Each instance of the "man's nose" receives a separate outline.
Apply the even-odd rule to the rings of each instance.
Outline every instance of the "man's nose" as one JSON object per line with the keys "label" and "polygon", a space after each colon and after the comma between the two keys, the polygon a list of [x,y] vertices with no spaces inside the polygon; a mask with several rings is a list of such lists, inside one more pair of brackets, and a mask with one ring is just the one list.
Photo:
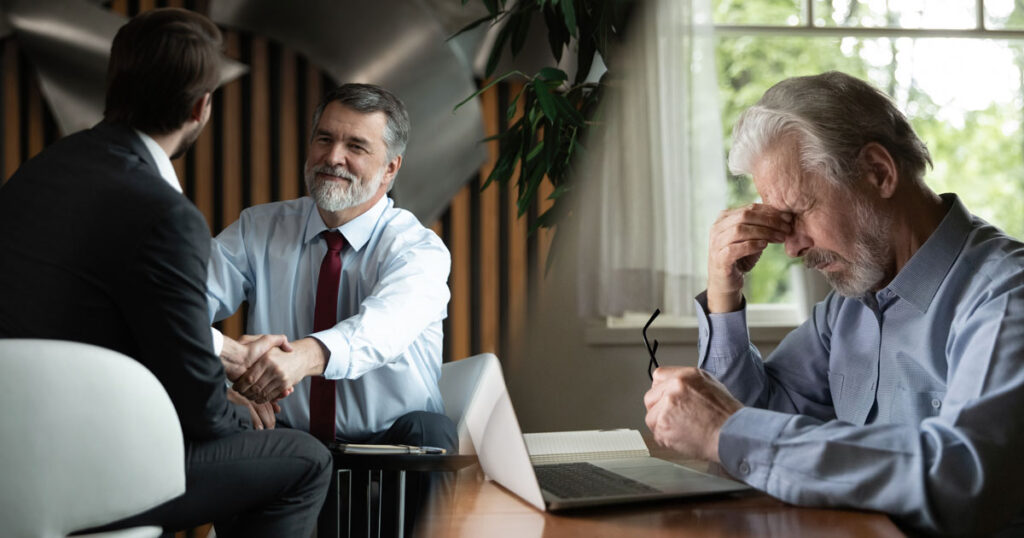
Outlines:
{"label": "man's nose", "polygon": [[347,156],[347,152],[343,144],[333,144],[324,157],[324,163],[332,167],[339,166],[344,166]]}
{"label": "man's nose", "polygon": [[808,236],[795,226],[794,229],[786,238],[784,244],[787,255],[793,258],[802,256],[806,250],[813,246],[813,243]]}

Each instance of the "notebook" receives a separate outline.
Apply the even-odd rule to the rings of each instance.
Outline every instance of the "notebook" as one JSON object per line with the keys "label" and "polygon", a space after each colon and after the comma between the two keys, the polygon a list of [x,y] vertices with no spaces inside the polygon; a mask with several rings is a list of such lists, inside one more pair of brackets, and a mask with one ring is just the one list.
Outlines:
{"label": "notebook", "polygon": [[560,432],[523,435],[502,378],[499,387],[497,382],[489,383],[491,390],[499,392],[495,398],[488,398],[486,420],[479,421],[480,427],[471,428],[469,432],[483,471],[491,479],[540,510],[553,511],[585,507],[729,493],[751,489],[747,485],[728,479],[703,473],[662,459],[651,457],[640,434],[635,430]]}

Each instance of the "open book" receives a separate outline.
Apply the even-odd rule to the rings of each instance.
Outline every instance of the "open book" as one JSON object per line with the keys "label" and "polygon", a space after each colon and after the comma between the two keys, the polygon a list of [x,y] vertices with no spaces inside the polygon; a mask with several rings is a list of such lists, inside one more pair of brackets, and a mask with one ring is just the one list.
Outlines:
{"label": "open book", "polygon": [[646,444],[638,431],[630,429],[619,429],[615,430],[597,430],[533,433],[523,434],[532,465],[580,462],[607,459],[639,457],[650,457]]}

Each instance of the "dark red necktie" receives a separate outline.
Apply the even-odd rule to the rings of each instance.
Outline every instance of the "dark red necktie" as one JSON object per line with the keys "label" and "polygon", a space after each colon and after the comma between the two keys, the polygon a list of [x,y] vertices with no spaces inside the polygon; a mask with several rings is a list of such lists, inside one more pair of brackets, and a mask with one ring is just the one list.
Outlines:
{"label": "dark red necktie", "polygon": [[[328,244],[328,250],[323,259],[319,274],[316,296],[313,328],[316,333],[331,328],[337,323],[337,309],[341,270],[341,252],[347,243],[339,232],[326,231],[322,235]],[[310,398],[310,433],[325,443],[329,443],[335,441],[335,381],[314,375],[311,379]]]}

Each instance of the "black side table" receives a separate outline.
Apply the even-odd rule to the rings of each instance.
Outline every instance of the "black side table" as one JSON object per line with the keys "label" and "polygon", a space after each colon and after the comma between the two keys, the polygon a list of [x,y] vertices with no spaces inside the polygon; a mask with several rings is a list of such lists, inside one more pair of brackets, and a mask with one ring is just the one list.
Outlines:
{"label": "black side table", "polygon": [[[318,521],[318,538],[382,537],[381,510],[386,494],[393,489],[396,506],[397,521],[393,526],[393,536],[403,538],[405,523],[405,494],[406,472],[453,472],[477,462],[476,455],[397,454],[375,455],[351,454],[343,453],[335,447],[330,446],[334,460],[334,477],[337,496],[328,499]],[[375,479],[379,485],[378,495],[374,498],[371,487]],[[392,535],[392,532],[385,531],[384,535]]]}

